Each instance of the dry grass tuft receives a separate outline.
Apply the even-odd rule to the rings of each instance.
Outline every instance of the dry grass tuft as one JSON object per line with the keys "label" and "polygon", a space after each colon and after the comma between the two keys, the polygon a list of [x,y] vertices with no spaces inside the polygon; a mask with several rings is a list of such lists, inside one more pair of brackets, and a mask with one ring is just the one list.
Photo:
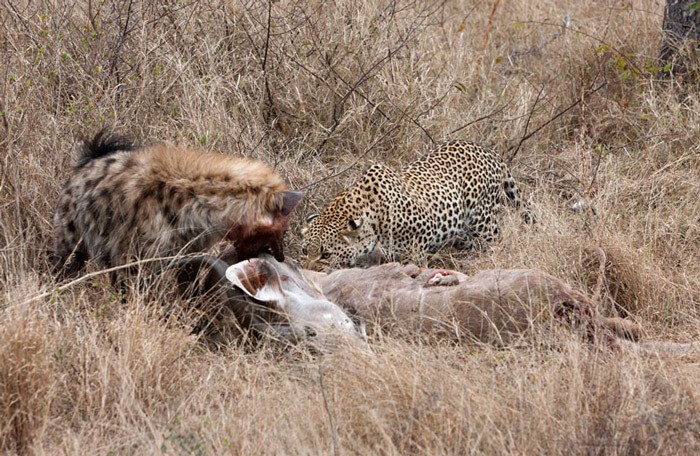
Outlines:
{"label": "dry grass tuft", "polygon": [[496,148],[509,163],[539,223],[527,227],[513,210],[503,212],[503,239],[482,252],[442,252],[434,257],[417,256],[418,263],[451,267],[470,274],[486,268],[538,267],[595,297],[603,314],[623,313],[644,326],[649,337],[688,342],[700,337],[700,155],[698,147],[700,96],[658,67],[663,2],[488,2],[376,0],[233,2],[89,2],[48,0],[0,2],[0,316],[0,447],[7,453],[134,454],[174,453],[181,454],[688,454],[700,452],[698,356],[661,357],[589,347],[567,332],[535,334],[524,347],[506,348],[411,343],[386,336],[373,340],[373,355],[345,351],[317,358],[302,348],[232,342],[217,320],[218,344],[194,332],[201,309],[184,306],[166,278],[134,280],[124,303],[101,275],[58,292],[48,271],[53,205],[73,161],[77,140],[108,124],[143,141],[167,141],[261,159],[273,164],[295,188],[307,187],[308,195],[288,234],[288,256],[297,257],[302,219],[360,176],[372,161],[403,166],[443,138],[471,139]]}
{"label": "dry grass tuft", "polygon": [[0,401],[3,424],[0,430],[0,444],[4,451],[23,452],[29,450],[34,440],[41,437],[48,424],[47,420],[59,393],[54,381],[57,374],[57,366],[54,359],[55,342],[48,319],[44,314],[33,309],[10,306],[3,311],[3,324],[0,330]]}

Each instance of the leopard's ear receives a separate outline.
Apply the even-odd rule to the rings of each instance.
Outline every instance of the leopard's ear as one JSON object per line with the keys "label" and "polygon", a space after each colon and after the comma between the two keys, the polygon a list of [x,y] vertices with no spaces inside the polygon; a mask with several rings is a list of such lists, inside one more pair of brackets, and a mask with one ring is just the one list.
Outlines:
{"label": "leopard's ear", "polygon": [[352,219],[352,218],[348,220],[348,226],[351,231],[354,231],[358,229],[362,226],[363,222],[363,220],[358,218],[359,219]]}
{"label": "leopard's ear", "polygon": [[355,241],[352,240],[359,236],[359,228],[363,225],[363,220],[358,218],[359,219],[355,219],[349,218],[347,225],[340,234],[346,243],[351,244]]}
{"label": "leopard's ear", "polygon": [[319,213],[315,213],[308,215],[305,220],[305,221],[307,224],[309,223],[320,215]]}

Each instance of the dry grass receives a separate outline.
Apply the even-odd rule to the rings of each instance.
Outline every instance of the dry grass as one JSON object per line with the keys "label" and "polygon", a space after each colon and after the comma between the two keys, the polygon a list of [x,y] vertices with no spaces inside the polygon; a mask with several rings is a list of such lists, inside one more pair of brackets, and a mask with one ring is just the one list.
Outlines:
{"label": "dry grass", "polygon": [[[565,337],[526,349],[418,345],[391,339],[376,341],[374,358],[348,352],[317,359],[302,351],[234,344],[212,349],[190,333],[190,320],[164,316],[162,304],[173,299],[163,288],[134,290],[125,304],[100,280],[88,281],[36,301],[26,299],[55,288],[47,268],[53,206],[71,164],[77,140],[108,123],[143,140],[165,140],[259,158],[275,164],[295,188],[313,185],[288,236],[290,257],[298,254],[300,220],[360,175],[371,161],[406,164],[443,137],[466,138],[493,146],[509,160],[540,223],[533,227],[523,225],[516,214],[504,213],[504,239],[487,252],[448,252],[430,260],[469,273],[492,267],[538,267],[596,296],[604,313],[624,312],[643,324],[651,337],[686,341],[698,339],[700,295],[700,96],[656,70],[664,2],[499,2],[490,24],[494,2],[322,1],[239,2],[149,2],[7,1],[0,3],[0,265],[0,447],[7,452],[93,454],[508,454],[687,454],[700,452],[698,358],[669,359],[597,350]],[[583,212],[569,210],[580,199],[587,203]]]}

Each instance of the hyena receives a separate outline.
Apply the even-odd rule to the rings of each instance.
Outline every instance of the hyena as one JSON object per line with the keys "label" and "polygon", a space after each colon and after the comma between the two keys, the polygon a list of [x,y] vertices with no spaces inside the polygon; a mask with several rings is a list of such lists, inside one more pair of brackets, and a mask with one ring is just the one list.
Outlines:
{"label": "hyena", "polygon": [[59,198],[54,220],[55,234],[55,267],[60,277],[80,271],[87,259],[102,267],[122,266],[135,259],[167,256],[202,251],[224,238],[233,242],[239,259],[244,260],[269,251],[280,261],[284,260],[283,237],[292,213],[304,193],[289,191],[280,176],[267,165],[258,161],[160,144],[140,147],[125,138],[102,130],[90,141],[84,142],[82,153]]}

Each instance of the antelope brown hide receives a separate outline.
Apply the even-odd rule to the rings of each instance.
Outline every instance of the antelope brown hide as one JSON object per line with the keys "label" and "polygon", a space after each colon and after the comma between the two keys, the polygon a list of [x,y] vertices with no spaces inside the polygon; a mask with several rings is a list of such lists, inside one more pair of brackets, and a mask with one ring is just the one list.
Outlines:
{"label": "antelope brown hide", "polygon": [[425,338],[433,340],[478,341],[499,346],[513,343],[534,326],[552,328],[563,326],[575,329],[591,340],[598,338],[614,343],[618,337],[634,340],[641,336],[641,328],[627,320],[599,316],[589,298],[554,277],[539,270],[488,270],[470,277],[455,271],[436,269],[421,269],[415,266],[390,263],[363,269],[356,268],[339,270],[329,274],[307,271],[276,260],[267,254],[229,266],[224,261],[208,257],[203,263],[211,267],[205,288],[211,289],[217,282],[226,289],[227,305],[233,309],[241,326],[260,332],[271,329],[277,336],[294,341],[306,338],[325,339],[339,335],[362,340],[365,323],[371,334],[378,331],[404,338]]}

